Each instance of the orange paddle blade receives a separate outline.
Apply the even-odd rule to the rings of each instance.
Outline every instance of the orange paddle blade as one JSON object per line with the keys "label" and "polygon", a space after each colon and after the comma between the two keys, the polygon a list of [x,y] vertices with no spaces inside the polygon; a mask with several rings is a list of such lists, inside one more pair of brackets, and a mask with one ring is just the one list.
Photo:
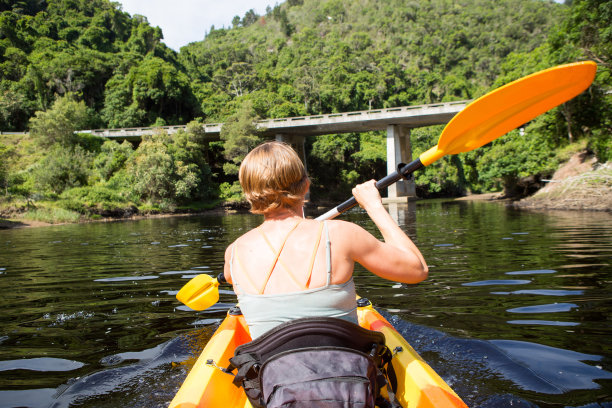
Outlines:
{"label": "orange paddle blade", "polygon": [[438,145],[421,154],[420,159],[423,165],[427,166],[445,155],[461,153],[473,150],[484,145],[533,119],[539,115],[573,98],[589,87],[595,76],[597,66],[592,60],[553,67],[530,75],[510,83],[486,94],[471,103],[451,120],[444,129],[439,139]]}

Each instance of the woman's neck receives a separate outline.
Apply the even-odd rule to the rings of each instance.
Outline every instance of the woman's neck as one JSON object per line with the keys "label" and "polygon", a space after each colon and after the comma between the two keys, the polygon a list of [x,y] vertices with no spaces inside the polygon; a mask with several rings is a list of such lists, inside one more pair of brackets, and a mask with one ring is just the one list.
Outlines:
{"label": "woman's neck", "polygon": [[301,205],[298,209],[298,207],[290,209],[285,208],[281,208],[264,215],[264,222],[269,221],[282,221],[288,219],[303,218],[303,211]]}

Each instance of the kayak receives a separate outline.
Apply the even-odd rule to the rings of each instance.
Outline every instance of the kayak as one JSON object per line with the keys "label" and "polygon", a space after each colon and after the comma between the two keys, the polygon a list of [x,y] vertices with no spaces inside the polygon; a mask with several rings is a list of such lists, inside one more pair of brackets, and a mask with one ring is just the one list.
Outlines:
{"label": "kayak", "polygon": [[[243,408],[252,407],[243,390],[232,383],[233,376],[222,370],[227,367],[236,347],[251,340],[248,327],[244,318],[237,308],[232,308],[207,344],[172,401],[169,408],[193,408],[198,407],[225,408],[238,407]],[[402,407],[413,408],[425,408],[466,407],[465,403],[417,353],[389,322],[372,307],[371,302],[359,302],[364,305],[358,307],[359,325],[367,329],[382,332],[385,336],[386,344],[393,353],[392,364],[397,377],[397,385],[396,396]],[[385,397],[386,390],[381,390]]]}

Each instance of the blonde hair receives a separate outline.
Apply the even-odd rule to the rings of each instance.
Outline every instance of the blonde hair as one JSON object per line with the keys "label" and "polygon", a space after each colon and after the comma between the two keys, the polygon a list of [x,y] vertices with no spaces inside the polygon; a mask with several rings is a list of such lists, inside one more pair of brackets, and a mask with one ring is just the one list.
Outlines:
{"label": "blonde hair", "polygon": [[280,208],[291,208],[300,203],[304,198],[308,181],[304,165],[298,155],[288,144],[273,141],[264,143],[249,152],[242,162],[239,172],[239,180],[247,200],[251,206],[251,212],[257,214],[264,214]]}

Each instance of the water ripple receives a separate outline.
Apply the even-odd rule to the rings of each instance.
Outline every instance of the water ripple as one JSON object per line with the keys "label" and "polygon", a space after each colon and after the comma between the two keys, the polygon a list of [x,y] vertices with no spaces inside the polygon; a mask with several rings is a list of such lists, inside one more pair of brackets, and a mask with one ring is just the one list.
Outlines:
{"label": "water ripple", "polygon": [[172,275],[181,274],[198,273],[198,274],[202,272],[194,270],[183,270],[181,271],[169,271],[161,272],[160,275]]}
{"label": "water ripple", "polygon": [[552,274],[557,272],[558,271],[547,269],[544,269],[540,270],[535,270],[517,271],[507,272],[504,274],[509,275],[527,275],[548,274]]}
{"label": "water ripple", "polygon": [[5,407],[47,407],[57,390],[53,388],[44,388],[42,389],[0,391],[0,400]]}
{"label": "water ripple", "polygon": [[532,325],[553,326],[579,326],[581,323],[573,322],[558,321],[540,320],[511,320],[506,323],[518,325]]}
{"label": "water ripple", "polygon": [[77,361],[55,358],[43,357],[39,358],[8,360],[0,361],[0,371],[21,370],[26,370],[44,372],[50,372],[71,371],[76,370],[84,366],[85,364]]}
{"label": "water ripple", "polygon": [[501,350],[517,363],[526,367],[536,375],[546,380],[563,392],[580,389],[597,389],[602,387],[593,380],[600,379],[612,379],[612,373],[591,365],[583,363],[586,361],[599,361],[603,358],[598,355],[586,354],[529,342],[509,340],[493,340],[489,341]]}
{"label": "water ripple", "polygon": [[106,278],[96,279],[93,281],[98,282],[119,282],[126,281],[141,280],[145,280],[158,279],[159,277],[160,276],[152,275],[146,275],[148,276],[118,277]]}
{"label": "water ripple", "polygon": [[567,290],[545,289],[534,289],[532,290],[519,290],[511,292],[491,292],[492,294],[499,295],[514,295],[512,294],[521,295],[532,295],[555,296],[562,296],[581,295],[585,294],[583,290]]}
{"label": "water ripple", "polygon": [[480,286],[501,285],[519,285],[528,284],[532,282],[529,280],[486,280],[482,281],[463,283],[462,286]]}
{"label": "water ripple", "polygon": [[521,307],[506,310],[511,313],[548,313],[567,312],[579,307],[578,305],[571,303],[554,303],[552,304],[547,304],[531,306]]}

